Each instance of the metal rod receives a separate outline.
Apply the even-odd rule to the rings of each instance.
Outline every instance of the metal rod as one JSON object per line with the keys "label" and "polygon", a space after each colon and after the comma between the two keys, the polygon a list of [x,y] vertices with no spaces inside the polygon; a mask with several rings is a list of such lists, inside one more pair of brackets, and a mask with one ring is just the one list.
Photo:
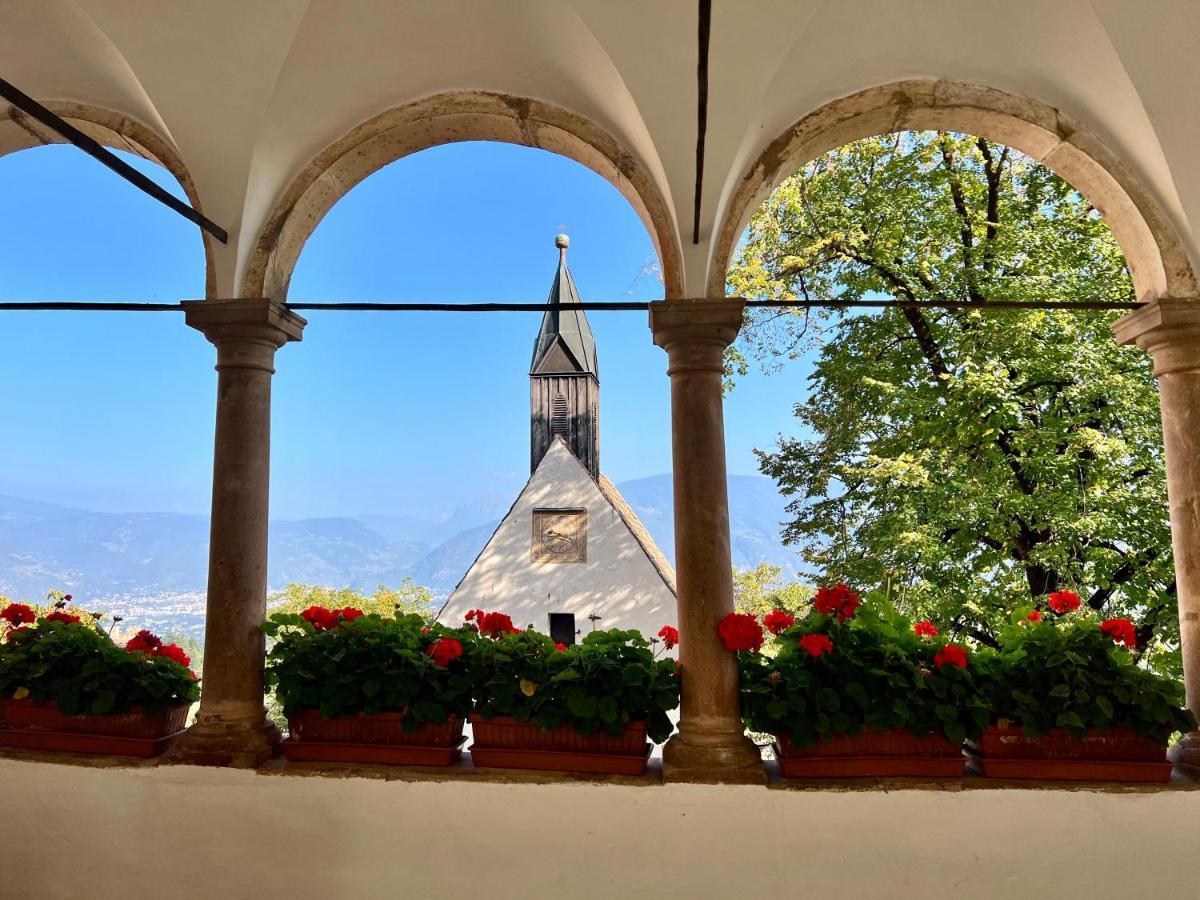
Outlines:
{"label": "metal rod", "polygon": [[[746,302],[747,308],[832,308],[836,309],[881,308],[975,309],[985,311],[1001,309],[1128,310],[1140,308],[1143,304],[1135,301],[990,301],[983,303],[967,301],[800,301],[763,300]],[[299,302],[285,304],[291,309],[300,311],[457,312],[544,312],[558,307],[545,303],[485,302],[469,303]],[[181,311],[183,307],[178,303],[39,301],[0,301],[0,311],[127,311],[136,312]],[[585,301],[571,306],[587,311],[649,311],[652,301]]]}
{"label": "metal rod", "polygon": [[120,176],[157,200],[191,221],[223,243],[228,243],[228,235],[226,231],[189,205],[181,201],[87,135],[6,81],[0,78],[0,97],[4,97],[11,104],[51,129],[67,141],[100,162]]}
{"label": "metal rod", "polygon": [[704,167],[708,104],[709,58],[709,51],[711,28],[711,0],[698,0],[698,49],[697,72],[697,128],[693,236],[693,244],[699,244]]}

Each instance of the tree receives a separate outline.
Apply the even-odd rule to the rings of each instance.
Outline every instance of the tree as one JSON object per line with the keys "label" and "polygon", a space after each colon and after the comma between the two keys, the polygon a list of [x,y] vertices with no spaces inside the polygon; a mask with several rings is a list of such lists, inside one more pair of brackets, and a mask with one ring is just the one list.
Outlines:
{"label": "tree", "polygon": [[410,579],[405,578],[398,588],[389,588],[381,585],[370,595],[349,587],[337,588],[292,583],[268,597],[268,604],[273,612],[287,612],[298,613],[311,606],[333,609],[351,606],[369,614],[374,613],[384,616],[413,613],[429,616],[433,611],[434,597],[427,587],[414,584]]}
{"label": "tree", "polygon": [[735,565],[733,573],[735,610],[760,616],[777,609],[801,616],[806,610],[814,593],[812,588],[796,582],[785,582],[782,576],[782,567],[761,563],[753,569],[740,570]]}
{"label": "tree", "polygon": [[1097,210],[1047,168],[1007,147],[969,136],[921,131],[861,140],[824,155],[784,182],[755,215],[728,278],[735,294],[774,299],[960,301],[962,309],[889,308],[875,315],[861,310],[816,312],[758,311],[748,315],[743,342],[728,360],[731,375],[746,371],[748,355],[776,364],[811,351],[819,337],[808,398],[794,406],[801,432],[760,453],[760,466],[792,499],[784,536],[830,579],[845,580],[862,589],[883,589],[908,610],[952,622],[986,642],[1006,611],[1060,588],[1073,588],[1095,609],[1136,618],[1143,647],[1153,634],[1173,647],[1178,637],[1157,391],[1146,355],[1116,345],[1108,327],[1118,314],[1105,311],[988,309],[996,301],[1133,299],[1132,282],[1119,249]]}

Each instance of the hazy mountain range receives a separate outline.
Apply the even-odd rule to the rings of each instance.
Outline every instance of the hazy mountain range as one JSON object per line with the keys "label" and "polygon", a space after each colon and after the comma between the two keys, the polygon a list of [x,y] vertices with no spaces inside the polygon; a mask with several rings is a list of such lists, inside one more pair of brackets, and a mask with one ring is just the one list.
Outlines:
{"label": "hazy mountain range", "polygon": [[[53,587],[91,598],[139,597],[150,603],[154,595],[177,595],[204,591],[207,565],[208,521],[206,516],[168,513],[100,513],[0,495],[0,595],[35,600]],[[292,582],[372,588],[380,584],[394,585],[406,577],[444,594],[454,587],[491,535],[513,499],[486,497],[459,506],[451,515],[435,521],[409,516],[371,515],[272,521],[268,580],[273,589]],[[770,480],[755,476],[733,476],[729,479],[734,563],[744,567],[767,561],[795,573],[796,553],[781,546],[779,535],[785,504]],[[661,475],[622,483],[618,487],[669,558],[674,558],[671,476]]]}

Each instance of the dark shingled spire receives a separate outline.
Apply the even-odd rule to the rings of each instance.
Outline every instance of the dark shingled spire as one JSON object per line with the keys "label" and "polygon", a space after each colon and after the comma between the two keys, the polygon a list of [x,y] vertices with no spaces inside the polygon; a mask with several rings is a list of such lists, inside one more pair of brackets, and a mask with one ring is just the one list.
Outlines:
{"label": "dark shingled spire", "polygon": [[584,311],[578,307],[580,298],[566,263],[566,251],[570,239],[564,234],[558,234],[554,241],[560,252],[559,264],[547,301],[553,308],[546,312],[535,345],[530,371],[530,375],[571,374],[591,374],[598,379],[598,365],[595,341]]}

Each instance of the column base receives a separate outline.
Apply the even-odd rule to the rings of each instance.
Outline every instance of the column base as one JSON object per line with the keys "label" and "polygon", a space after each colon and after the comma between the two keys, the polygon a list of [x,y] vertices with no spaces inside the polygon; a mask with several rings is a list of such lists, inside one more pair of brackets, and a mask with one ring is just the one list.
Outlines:
{"label": "column base", "polygon": [[1169,760],[1175,765],[1176,775],[1182,775],[1190,780],[1200,782],[1200,732],[1191,732],[1185,736],[1171,748],[1167,755]]}
{"label": "column base", "polygon": [[720,742],[709,738],[700,742],[690,740],[682,733],[677,733],[663,746],[663,782],[682,782],[716,784],[766,784],[766,773],[758,747],[745,735],[722,735]]}
{"label": "column base", "polygon": [[163,758],[166,763],[246,768],[256,768],[278,754],[281,737],[278,727],[265,718],[260,723],[252,724],[227,722],[218,720],[198,721],[184,733],[176,744]]}

